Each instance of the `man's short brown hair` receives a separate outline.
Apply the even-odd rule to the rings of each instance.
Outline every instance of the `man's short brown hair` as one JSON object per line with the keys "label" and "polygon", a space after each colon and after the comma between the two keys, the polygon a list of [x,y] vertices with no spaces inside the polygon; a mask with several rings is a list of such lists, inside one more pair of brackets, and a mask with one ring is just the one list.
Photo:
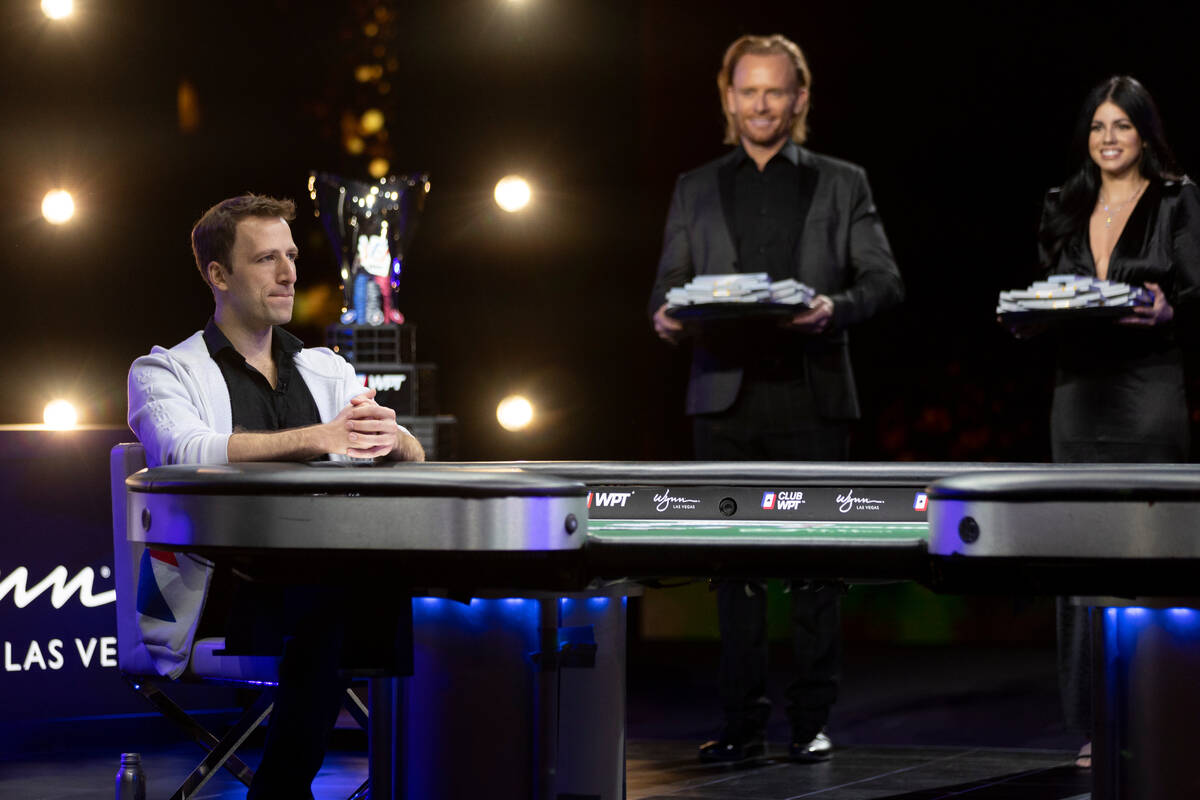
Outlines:
{"label": "man's short brown hair", "polygon": [[248,193],[244,195],[224,200],[208,209],[194,225],[191,234],[192,248],[197,267],[203,280],[208,284],[207,265],[215,260],[231,271],[230,253],[236,238],[237,225],[245,218],[252,217],[281,218],[289,222],[295,220],[295,203],[289,199],[280,199]]}
{"label": "man's short brown hair", "polygon": [[[739,139],[733,115],[726,106],[727,89],[732,85],[734,72],[738,61],[745,55],[786,55],[795,67],[797,86],[811,91],[811,74],[805,57],[799,46],[782,35],[774,34],[769,36],[745,35],[733,42],[726,51],[717,78],[721,106],[726,117],[725,144],[739,144]],[[808,130],[806,122],[809,106],[808,102],[792,122],[791,139],[800,145],[806,140]]]}

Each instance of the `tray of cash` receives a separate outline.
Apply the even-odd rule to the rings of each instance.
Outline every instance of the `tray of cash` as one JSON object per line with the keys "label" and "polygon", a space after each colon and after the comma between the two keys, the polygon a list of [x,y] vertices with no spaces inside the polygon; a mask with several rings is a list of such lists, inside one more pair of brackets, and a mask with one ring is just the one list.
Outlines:
{"label": "tray of cash", "polygon": [[803,304],[789,304],[765,302],[718,302],[672,307],[668,307],[666,314],[675,319],[686,322],[705,322],[770,319],[775,318],[788,318],[806,311],[809,307]]}
{"label": "tray of cash", "polygon": [[1045,281],[1034,282],[1029,288],[1000,292],[996,311],[1002,324],[1056,324],[1087,320],[1115,320],[1135,314],[1134,308],[1153,304],[1153,294],[1145,289],[1122,283],[1075,275],[1052,275]]}
{"label": "tray of cash", "polygon": [[1131,307],[1109,307],[1087,307],[1056,309],[1028,310],[1000,312],[999,318],[1002,324],[1066,324],[1088,320],[1115,320],[1136,315]]}
{"label": "tray of cash", "polygon": [[684,286],[670,289],[667,293],[667,315],[681,321],[706,323],[720,321],[755,320],[788,317],[801,313],[809,308],[816,294],[812,288],[793,279],[771,281],[767,273],[732,273],[697,276]]}

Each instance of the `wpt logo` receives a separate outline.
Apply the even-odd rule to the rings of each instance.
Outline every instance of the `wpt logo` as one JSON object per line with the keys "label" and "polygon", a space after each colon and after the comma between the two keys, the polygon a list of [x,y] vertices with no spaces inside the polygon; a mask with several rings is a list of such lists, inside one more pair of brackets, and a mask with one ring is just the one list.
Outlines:
{"label": "wpt logo", "polygon": [[[97,607],[115,602],[115,589],[93,594],[93,589],[95,573],[91,567],[85,567],[73,577],[68,577],[67,567],[59,565],[40,581],[30,587],[28,569],[23,566],[13,569],[0,582],[0,602],[11,594],[15,606],[23,609],[49,589],[51,605],[57,609],[63,607],[73,595],[78,594],[78,601],[85,607]],[[101,568],[101,577],[108,578],[111,574],[110,569],[106,566]]]}
{"label": "wpt logo", "polygon": [[597,507],[626,507],[626,504],[633,492],[589,492],[587,502],[587,507],[592,508],[593,504]]}
{"label": "wpt logo", "polygon": [[407,374],[399,374],[391,373],[389,374],[368,374],[365,378],[365,385],[369,388],[374,389],[379,392],[399,390],[407,378]]}

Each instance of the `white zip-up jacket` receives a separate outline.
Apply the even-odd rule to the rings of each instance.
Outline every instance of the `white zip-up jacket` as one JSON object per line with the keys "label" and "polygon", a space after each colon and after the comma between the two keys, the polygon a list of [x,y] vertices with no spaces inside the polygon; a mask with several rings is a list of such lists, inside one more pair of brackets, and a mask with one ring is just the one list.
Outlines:
{"label": "white zip-up jacket", "polygon": [[[210,356],[202,332],[198,332],[169,350],[155,346],[149,354],[135,360],[130,370],[128,384],[128,423],[146,450],[147,461],[150,466],[170,464],[228,464],[227,443],[232,431],[232,411],[227,387],[219,366]],[[351,398],[367,390],[352,366],[340,356],[326,348],[305,348],[296,354],[294,363],[313,397],[322,422],[327,422],[349,404]]]}
{"label": "white zip-up jacket", "polygon": [[[145,449],[147,463],[151,467],[170,464],[228,464],[227,446],[232,430],[231,400],[220,368],[210,355],[201,331],[168,350],[155,346],[149,354],[135,359],[128,376],[128,424]],[[211,575],[211,568],[190,558],[156,560],[140,545],[133,545],[134,573],[142,580],[154,580],[174,620],[138,613],[138,625],[143,643],[159,673],[176,679],[186,669]],[[322,423],[330,420],[349,404],[351,398],[367,390],[349,363],[327,348],[305,348],[295,355],[294,363],[314,399]],[[346,460],[346,456],[330,455],[335,460]]]}

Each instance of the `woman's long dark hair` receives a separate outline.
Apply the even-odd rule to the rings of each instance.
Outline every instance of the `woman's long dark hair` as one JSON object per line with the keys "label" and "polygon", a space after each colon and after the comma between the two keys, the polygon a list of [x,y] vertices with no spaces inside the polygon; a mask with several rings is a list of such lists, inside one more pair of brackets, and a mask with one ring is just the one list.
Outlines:
{"label": "woman's long dark hair", "polygon": [[1090,156],[1088,144],[1092,122],[1097,108],[1109,100],[1127,114],[1145,145],[1139,165],[1142,175],[1153,181],[1178,178],[1175,160],[1164,134],[1161,118],[1154,100],[1140,82],[1129,76],[1114,76],[1093,88],[1086,97],[1076,122],[1071,152],[1074,171],[1061,187],[1057,204],[1047,209],[1039,235],[1044,249],[1053,265],[1067,239],[1086,226],[1097,201],[1100,183],[1100,170]]}

